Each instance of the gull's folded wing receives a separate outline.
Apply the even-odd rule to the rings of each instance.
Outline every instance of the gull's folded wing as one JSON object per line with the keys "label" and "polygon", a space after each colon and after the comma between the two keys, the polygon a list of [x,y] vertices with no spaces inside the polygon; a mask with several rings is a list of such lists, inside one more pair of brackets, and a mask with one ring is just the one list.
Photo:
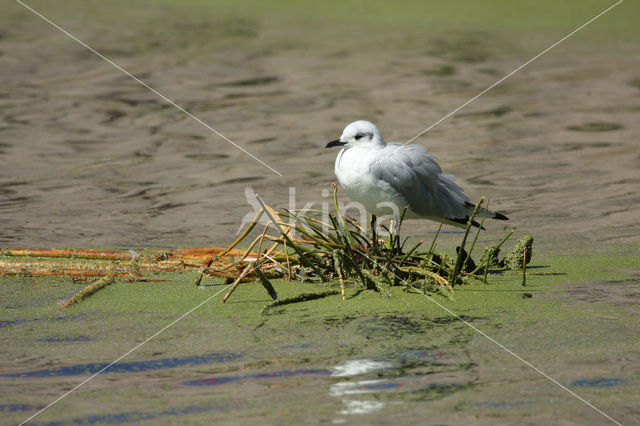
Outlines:
{"label": "gull's folded wing", "polygon": [[441,172],[441,168],[423,145],[415,144],[402,146],[401,144],[388,144],[378,161],[372,163],[370,172],[377,178],[387,183],[401,196],[406,200],[411,210],[418,215],[435,219],[445,216],[452,219],[458,218],[463,219],[467,216],[467,209],[465,204],[469,199],[455,182],[455,176]]}

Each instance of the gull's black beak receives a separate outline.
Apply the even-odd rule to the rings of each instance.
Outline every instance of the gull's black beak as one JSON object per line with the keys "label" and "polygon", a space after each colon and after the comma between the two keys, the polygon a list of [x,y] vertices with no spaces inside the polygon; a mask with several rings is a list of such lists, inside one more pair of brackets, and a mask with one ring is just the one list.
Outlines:
{"label": "gull's black beak", "polygon": [[329,142],[325,147],[325,148],[329,148],[337,146],[342,146],[347,144],[344,142],[342,142],[339,140],[340,139]]}

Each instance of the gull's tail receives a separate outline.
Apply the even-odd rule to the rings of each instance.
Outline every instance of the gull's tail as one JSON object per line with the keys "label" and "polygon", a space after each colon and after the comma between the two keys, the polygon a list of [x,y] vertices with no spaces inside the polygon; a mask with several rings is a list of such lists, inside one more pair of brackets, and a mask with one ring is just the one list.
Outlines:
{"label": "gull's tail", "polygon": [[[486,218],[501,220],[509,220],[508,217],[498,212],[486,209],[481,207],[478,211],[478,216],[481,217],[484,215],[486,210]],[[469,202],[465,202],[465,206],[467,207],[468,214],[471,215],[475,207],[475,205]]]}
{"label": "gull's tail", "polygon": [[[465,228],[476,206],[471,203],[460,187],[455,182],[455,176],[441,172],[438,182],[438,194],[437,201],[441,209],[438,213],[445,214],[444,223],[461,228]],[[480,207],[477,214],[472,223],[473,226],[480,227],[480,223],[476,220],[483,217],[491,219],[504,220],[509,220],[506,216],[500,213],[481,207]],[[438,221],[442,221],[441,215],[439,219],[432,219]]]}

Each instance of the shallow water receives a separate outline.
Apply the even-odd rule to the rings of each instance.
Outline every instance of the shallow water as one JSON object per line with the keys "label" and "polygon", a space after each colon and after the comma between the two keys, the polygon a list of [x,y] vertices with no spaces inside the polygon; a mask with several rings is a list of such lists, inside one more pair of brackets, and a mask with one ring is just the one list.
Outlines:
{"label": "shallow water", "polygon": [[[298,206],[327,202],[321,190],[330,189],[336,152],[322,148],[350,121],[363,118],[375,122],[388,140],[407,140],[579,25],[574,9],[548,17],[555,27],[545,30],[492,28],[492,19],[432,26],[408,19],[391,26],[377,22],[375,35],[364,32],[378,16],[336,22],[281,12],[279,16],[191,4],[72,2],[32,2],[41,11],[282,173],[281,178],[13,3],[2,7],[0,44],[0,245],[14,247],[160,247],[223,244],[231,242],[243,216],[252,211],[243,192],[250,185],[275,207],[288,207],[289,186],[295,186]],[[526,300],[517,278],[498,279],[493,285],[466,287],[451,306],[466,320],[488,332],[617,419],[630,424],[638,418],[638,279],[635,266],[640,238],[639,152],[640,100],[638,36],[605,31],[596,36],[580,33],[418,140],[429,147],[445,170],[454,174],[473,200],[490,196],[492,207],[510,216],[508,225],[535,236],[533,269],[566,275],[527,277]],[[142,422],[297,423],[460,423],[497,424],[567,422],[601,424],[603,418],[438,309],[398,292],[390,301],[366,292],[341,304],[338,296],[286,307],[265,318],[257,314],[269,298],[246,285],[225,306],[212,302],[116,366],[115,374],[102,376],[36,421],[58,424]],[[189,309],[219,287],[217,282],[202,290],[182,287],[194,278],[186,273],[159,283],[116,283],[63,314],[57,307],[82,285],[65,279],[1,278],[1,413],[18,423]],[[589,259],[577,265],[540,255],[575,252],[626,255]],[[414,238],[429,238],[438,224],[408,221],[403,231]],[[504,223],[492,223],[479,243],[494,242],[505,234]],[[381,368],[343,377],[333,374],[363,366],[363,361]],[[632,16],[628,10],[597,23],[607,28]],[[457,230],[442,230],[442,249],[461,238]],[[278,283],[282,298],[300,291],[288,283]],[[596,14],[584,8],[584,20]]]}
{"label": "shallow water", "polygon": [[[231,242],[243,216],[253,211],[244,198],[244,187],[251,186],[276,208],[289,207],[289,186],[295,186],[298,209],[311,202],[316,209],[328,201],[321,193],[335,181],[332,164],[338,152],[322,148],[352,120],[363,118],[376,122],[387,140],[407,140],[547,46],[564,26],[545,32],[516,34],[472,28],[389,28],[366,38],[355,23],[337,32],[328,22],[317,22],[313,34],[302,31],[304,24],[296,21],[275,22],[273,17],[236,14],[217,16],[214,8],[197,15],[198,7],[175,9],[168,3],[123,16],[117,5],[107,10],[78,7],[74,15],[42,2],[42,11],[61,24],[283,174],[278,176],[17,5],[10,6],[2,24],[0,67],[0,213],[3,219],[0,243],[11,247],[177,246]],[[512,217],[508,225],[535,234],[537,245],[550,249],[580,244],[639,243],[640,237],[639,159],[638,148],[640,97],[637,82],[638,43],[596,44],[586,36],[569,40],[416,141],[427,145],[445,170],[455,174],[473,200],[487,195],[493,207]],[[438,224],[410,220],[404,230],[417,239],[433,232]],[[502,233],[504,222],[490,226],[491,232]],[[92,25],[78,19],[90,13]],[[203,15],[213,21],[202,25]]]}

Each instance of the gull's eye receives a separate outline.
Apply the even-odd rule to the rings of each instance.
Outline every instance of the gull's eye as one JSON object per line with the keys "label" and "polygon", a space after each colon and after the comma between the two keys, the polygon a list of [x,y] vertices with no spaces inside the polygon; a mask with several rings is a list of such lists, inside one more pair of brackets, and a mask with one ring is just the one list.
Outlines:
{"label": "gull's eye", "polygon": [[360,140],[364,135],[361,133],[359,133],[355,135],[355,139],[358,140]]}

